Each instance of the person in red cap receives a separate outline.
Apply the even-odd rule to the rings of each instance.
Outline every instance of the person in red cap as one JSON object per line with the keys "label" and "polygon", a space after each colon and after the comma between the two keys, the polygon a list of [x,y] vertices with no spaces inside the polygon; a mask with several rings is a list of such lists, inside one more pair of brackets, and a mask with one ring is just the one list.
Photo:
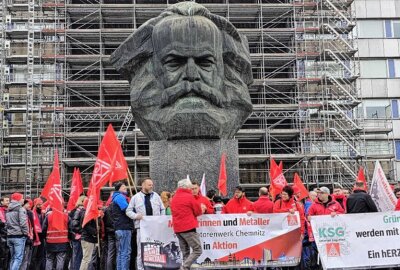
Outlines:
{"label": "person in red cap", "polygon": [[8,197],[2,197],[0,200],[0,269],[8,269],[9,254],[9,250],[7,244],[7,238],[6,219],[6,214],[8,206],[10,202],[10,198]]}
{"label": "person in red cap", "polygon": [[31,266],[31,269],[36,270],[45,270],[45,248],[44,246],[45,238],[42,232],[42,225],[45,217],[42,211],[43,200],[40,198],[36,198],[33,202],[33,209],[32,209],[35,233],[35,240],[33,246]]}
{"label": "person in red cap", "polygon": [[274,203],[270,200],[269,195],[268,189],[265,187],[261,187],[259,190],[259,199],[253,203],[254,212],[257,213],[273,213],[273,209]]}
{"label": "person in red cap", "polygon": [[7,234],[7,244],[10,250],[11,259],[10,264],[10,270],[19,270],[23,260],[25,245],[27,239],[28,233],[28,225],[27,214],[26,209],[22,207],[24,200],[23,195],[19,193],[13,193],[11,196],[11,203],[9,204],[8,211],[6,215],[7,224],[6,222]]}

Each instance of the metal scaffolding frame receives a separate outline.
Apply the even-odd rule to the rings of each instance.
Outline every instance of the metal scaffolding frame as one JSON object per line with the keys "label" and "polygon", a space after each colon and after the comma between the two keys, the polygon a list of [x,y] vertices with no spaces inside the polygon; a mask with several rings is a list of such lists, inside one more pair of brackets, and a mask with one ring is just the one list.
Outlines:
{"label": "metal scaffolding frame", "polygon": [[[0,115],[3,125],[0,150],[4,153],[0,167],[2,181],[0,192],[25,189],[26,194],[37,195],[50,171],[55,146],[59,149],[64,186],[68,188],[74,165],[80,167],[85,182],[89,180],[97,149],[108,123],[113,123],[135,179],[149,175],[149,148],[147,139],[133,121],[129,106],[129,85],[110,65],[109,56],[129,34],[149,19],[155,17],[169,5],[180,1],[158,0],[36,0],[4,0],[0,46],[1,56]],[[387,162],[385,169],[390,173],[393,151],[368,147],[368,135],[388,136],[391,130],[391,123],[372,130],[359,112],[361,108],[357,79],[359,72],[356,41],[352,33],[355,23],[351,4],[354,0],[197,0],[214,13],[228,18],[248,39],[255,82],[249,89],[254,111],[235,137],[239,142],[240,170],[241,183],[249,188],[268,184],[269,158],[283,160],[286,175],[290,182],[295,171],[310,185],[328,184],[338,182],[348,187],[353,181],[359,166],[369,167],[376,158]],[[26,95],[20,90],[25,87]]]}

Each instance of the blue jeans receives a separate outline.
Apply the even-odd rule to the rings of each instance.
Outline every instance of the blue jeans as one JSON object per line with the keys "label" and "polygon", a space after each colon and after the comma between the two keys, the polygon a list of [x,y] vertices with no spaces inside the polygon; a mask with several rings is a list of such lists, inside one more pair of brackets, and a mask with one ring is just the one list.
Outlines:
{"label": "blue jeans", "polygon": [[71,241],[72,245],[72,253],[70,270],[79,270],[81,263],[83,255],[81,244],[81,241],[79,240],[73,240]]}
{"label": "blue jeans", "polygon": [[117,270],[125,270],[129,269],[130,262],[131,246],[131,237],[132,231],[130,230],[116,230],[115,232],[117,251]]}
{"label": "blue jeans", "polygon": [[21,236],[23,237],[8,238],[7,240],[7,244],[10,250],[11,257],[10,264],[10,270],[19,270],[20,266],[21,266],[24,254],[26,239],[28,238]]}

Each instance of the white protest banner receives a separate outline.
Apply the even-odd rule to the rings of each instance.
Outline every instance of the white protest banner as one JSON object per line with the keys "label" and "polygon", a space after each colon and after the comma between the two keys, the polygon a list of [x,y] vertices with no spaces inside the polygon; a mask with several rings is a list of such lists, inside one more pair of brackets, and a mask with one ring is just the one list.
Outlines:
{"label": "white protest banner", "polygon": [[391,266],[400,264],[400,212],[395,212],[386,212],[340,215],[333,217],[329,215],[319,216],[313,216],[311,219],[312,228],[316,243],[324,269],[365,268],[382,266]]}
{"label": "white protest banner", "polygon": [[375,168],[371,185],[370,194],[380,212],[393,211],[395,208],[397,200],[387,180],[384,172],[379,162],[380,161],[376,161]]}
{"label": "white protest banner", "polygon": [[[231,266],[236,269],[243,267],[248,268],[252,266],[296,266],[300,261],[301,254],[300,225],[298,213],[294,215],[287,213],[281,214],[256,214],[249,216],[242,214],[204,215],[198,218],[199,222],[198,232],[201,240],[203,251],[202,255],[198,258],[197,263],[201,265],[201,269],[212,269]],[[146,269],[179,269],[182,259],[178,240],[172,229],[171,216],[151,217],[146,215],[141,222],[140,226],[142,255],[143,263]]]}

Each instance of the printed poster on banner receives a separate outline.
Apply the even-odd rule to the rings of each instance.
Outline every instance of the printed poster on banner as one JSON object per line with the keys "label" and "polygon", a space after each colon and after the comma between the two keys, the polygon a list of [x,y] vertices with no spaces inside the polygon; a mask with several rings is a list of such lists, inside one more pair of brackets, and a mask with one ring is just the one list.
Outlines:
{"label": "printed poster on banner", "polygon": [[[202,269],[233,268],[237,269],[258,266],[269,266],[274,267],[299,265],[301,255],[300,224],[298,212],[294,215],[283,213],[281,214],[256,214],[249,216],[242,214],[204,215],[198,218],[200,224],[196,231],[199,233],[203,251],[202,255],[198,258],[197,263]],[[152,217],[148,216],[142,219],[140,225],[142,256],[145,269],[178,269],[182,261],[178,240],[172,229],[171,216]]]}
{"label": "printed poster on banner", "polygon": [[394,211],[397,201],[397,199],[394,194],[388,182],[384,172],[379,162],[380,161],[376,161],[375,168],[371,185],[370,194],[380,212],[390,211]]}
{"label": "printed poster on banner", "polygon": [[333,217],[329,215],[321,216],[312,216],[311,221],[312,229],[322,264],[324,269],[364,268],[375,267],[386,267],[400,265],[400,241],[398,241],[400,234],[400,212],[395,212],[386,212],[340,215]]}

